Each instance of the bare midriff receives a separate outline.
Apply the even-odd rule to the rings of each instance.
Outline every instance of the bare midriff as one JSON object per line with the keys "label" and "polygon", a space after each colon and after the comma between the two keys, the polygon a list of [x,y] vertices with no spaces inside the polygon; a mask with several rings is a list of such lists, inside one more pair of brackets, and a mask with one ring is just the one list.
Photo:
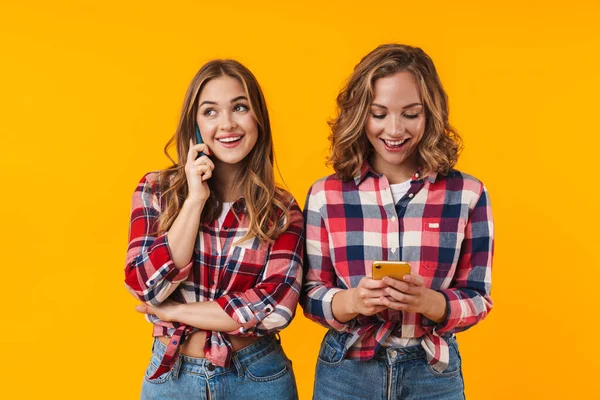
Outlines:
{"label": "bare midriff", "polygon": [[[180,349],[180,354],[197,358],[205,358],[204,349],[206,335],[206,331],[198,331],[189,335],[183,344]],[[247,337],[242,337],[230,335],[229,339],[232,344],[233,351],[237,351],[255,342],[259,338],[255,336]],[[162,342],[167,347],[171,338],[165,336],[161,336],[157,339]]]}

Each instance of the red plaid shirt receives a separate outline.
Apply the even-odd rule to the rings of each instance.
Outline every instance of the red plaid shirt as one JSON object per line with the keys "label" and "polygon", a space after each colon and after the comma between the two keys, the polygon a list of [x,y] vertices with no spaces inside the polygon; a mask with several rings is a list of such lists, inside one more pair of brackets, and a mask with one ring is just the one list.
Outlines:
{"label": "red plaid shirt", "polygon": [[[294,315],[300,291],[303,253],[303,217],[298,205],[293,199],[290,205],[290,226],[273,244],[261,243],[255,236],[240,243],[233,244],[247,233],[248,225],[244,197],[234,202],[220,227],[216,221],[201,225],[196,241],[192,261],[185,267],[177,269],[171,257],[166,233],[156,237],[157,221],[162,208],[156,173],[150,173],[142,178],[133,195],[128,248],[125,270],[125,284],[135,297],[148,304],[159,305],[168,298],[183,303],[214,301],[233,319],[241,325],[241,329],[231,332],[208,332],[204,350],[207,359],[216,365],[225,366],[229,364],[232,347],[227,335],[258,336],[276,333],[290,323]],[[188,334],[199,330],[184,324],[165,322],[152,315],[148,315],[147,319],[154,324],[153,336],[168,336],[172,338],[157,374],[165,373],[176,361],[180,345]]]}
{"label": "red plaid shirt", "polygon": [[[493,246],[493,224],[488,194],[482,183],[468,175],[452,169],[447,176],[438,175],[422,178],[417,171],[413,177],[409,191],[395,205],[387,178],[374,172],[366,161],[355,180],[344,182],[333,175],[316,182],[310,189],[305,209],[306,229],[306,247],[305,280],[301,302],[307,317],[329,328],[350,333],[352,337],[346,342],[347,358],[361,360],[371,359],[390,335],[407,338],[419,338],[431,364],[438,370],[444,370],[448,363],[448,346],[442,335],[464,331],[486,317],[492,306],[490,295]],[[356,287],[363,276],[370,275],[373,260],[405,261],[410,263],[413,273],[424,277],[426,286],[443,294],[448,304],[445,320],[437,324],[418,313],[402,312],[389,309],[372,316],[361,315],[345,324],[334,319],[332,311],[332,297],[340,290]]]}

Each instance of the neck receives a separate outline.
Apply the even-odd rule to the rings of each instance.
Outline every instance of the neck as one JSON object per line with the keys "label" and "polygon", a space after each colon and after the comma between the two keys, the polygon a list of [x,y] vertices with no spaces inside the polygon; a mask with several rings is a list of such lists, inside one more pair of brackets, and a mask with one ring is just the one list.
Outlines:
{"label": "neck", "polygon": [[215,167],[213,171],[213,175],[211,179],[213,180],[213,189],[216,193],[218,199],[223,202],[234,202],[243,195],[243,188],[239,183],[239,178],[242,168],[242,164],[231,164],[223,163],[217,160],[214,160]]}
{"label": "neck", "polygon": [[395,184],[405,182],[412,178],[417,169],[416,161],[414,156],[412,156],[403,161],[400,165],[393,165],[388,163],[380,157],[378,157],[374,153],[369,160],[370,165],[376,172],[385,176],[390,184]]}

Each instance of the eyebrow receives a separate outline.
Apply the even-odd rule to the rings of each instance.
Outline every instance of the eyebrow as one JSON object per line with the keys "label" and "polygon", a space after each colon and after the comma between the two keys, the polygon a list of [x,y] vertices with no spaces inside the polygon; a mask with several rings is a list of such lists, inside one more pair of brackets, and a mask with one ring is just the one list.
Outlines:
{"label": "eyebrow", "polygon": [[[236,97],[231,100],[230,103],[234,103],[241,100],[247,100],[247,97],[243,95]],[[206,104],[213,105],[217,105],[217,102],[206,100],[207,101],[203,101],[199,106],[200,107]]]}
{"label": "eyebrow", "polygon": [[[417,102],[418,103],[412,103],[403,107],[403,109],[407,109],[418,105],[421,106],[422,106],[422,104]],[[384,106],[377,103],[372,103],[371,106],[373,106],[378,107],[383,109],[387,109],[388,108]]]}

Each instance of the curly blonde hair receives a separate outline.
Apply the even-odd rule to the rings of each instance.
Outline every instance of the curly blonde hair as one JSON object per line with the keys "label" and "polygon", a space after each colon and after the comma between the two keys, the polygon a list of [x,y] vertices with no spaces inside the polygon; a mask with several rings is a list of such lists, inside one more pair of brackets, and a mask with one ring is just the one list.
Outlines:
{"label": "curly blonde hair", "polygon": [[385,44],[379,46],[364,57],[356,66],[346,85],[337,96],[338,116],[329,122],[332,131],[330,135],[331,151],[327,161],[341,179],[349,180],[358,174],[363,163],[374,149],[366,137],[365,128],[374,94],[374,84],[377,79],[392,75],[398,72],[409,71],[416,77],[424,106],[426,119],[425,132],[415,151],[417,152],[417,164],[421,170],[423,176],[433,173],[445,174],[456,164],[462,145],[461,137],[448,121],[448,100],[432,60],[424,51],[419,48],[397,44]]}
{"label": "curly blonde hair", "polygon": [[[187,195],[188,190],[185,169],[190,140],[195,134],[196,118],[200,93],[208,81],[219,77],[228,76],[238,80],[245,89],[258,130],[258,139],[254,147],[243,161],[243,167],[237,179],[243,190],[249,222],[249,231],[240,242],[252,236],[256,236],[263,241],[271,242],[286,230],[289,224],[289,213],[288,206],[291,200],[290,194],[276,186],[273,167],[274,158],[271,128],[265,98],[258,82],[252,73],[238,61],[225,59],[210,61],[199,70],[189,85],[184,101],[183,108],[177,130],[163,149],[173,165],[159,173],[159,187],[162,194],[160,199],[162,212],[158,220],[158,234],[164,233],[170,228],[177,216]],[[218,218],[222,209],[222,202],[216,198],[212,180],[208,180],[211,194],[202,211],[201,222],[210,222]],[[168,149],[176,144],[178,163],[169,156]]]}

